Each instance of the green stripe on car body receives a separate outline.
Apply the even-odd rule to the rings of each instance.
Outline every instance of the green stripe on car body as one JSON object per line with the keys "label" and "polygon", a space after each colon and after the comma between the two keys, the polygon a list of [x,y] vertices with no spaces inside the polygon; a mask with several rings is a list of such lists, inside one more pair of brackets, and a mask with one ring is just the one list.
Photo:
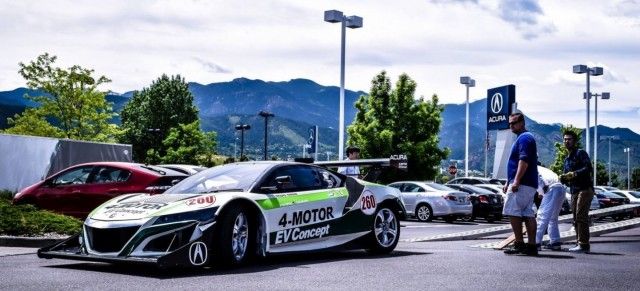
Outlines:
{"label": "green stripe on car body", "polygon": [[269,210],[287,206],[297,203],[321,201],[338,197],[344,197],[348,196],[348,192],[346,188],[338,188],[329,190],[325,189],[317,191],[310,191],[298,193],[269,194],[271,197],[266,199],[256,200],[256,202],[263,210]]}

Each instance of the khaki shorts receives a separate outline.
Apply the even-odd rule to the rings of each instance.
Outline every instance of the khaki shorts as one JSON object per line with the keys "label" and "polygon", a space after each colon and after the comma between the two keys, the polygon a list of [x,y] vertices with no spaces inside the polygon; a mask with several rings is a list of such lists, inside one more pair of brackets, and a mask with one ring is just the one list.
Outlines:
{"label": "khaki shorts", "polygon": [[506,196],[507,197],[504,203],[503,211],[503,215],[507,216],[522,217],[535,217],[534,202],[534,198],[537,191],[536,188],[530,187],[531,186],[520,185],[517,192],[511,192],[511,184],[508,185]]}

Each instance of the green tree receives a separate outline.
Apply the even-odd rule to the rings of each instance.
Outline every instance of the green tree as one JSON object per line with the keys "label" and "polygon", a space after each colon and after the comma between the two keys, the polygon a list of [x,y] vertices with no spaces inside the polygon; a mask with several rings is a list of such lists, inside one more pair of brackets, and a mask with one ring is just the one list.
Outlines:
{"label": "green tree", "polygon": [[393,89],[385,71],[383,71],[373,78],[369,96],[361,96],[356,104],[358,112],[354,121],[348,128],[349,137],[348,144],[360,146],[363,157],[387,157],[393,154],[406,154],[408,159],[408,171],[395,173],[381,176],[381,182],[388,182],[399,179],[433,179],[437,173],[437,168],[442,160],[448,156],[450,150],[438,148],[438,135],[442,121],[441,116],[444,107],[438,104],[438,95],[433,95],[430,100],[426,101],[421,97],[416,100],[414,96],[417,83],[405,74],[401,74]]}
{"label": "green tree", "polygon": [[106,93],[97,90],[97,86],[111,81],[103,76],[93,77],[94,70],[85,68],[75,65],[66,69],[54,66],[57,57],[46,53],[39,56],[28,64],[20,63],[20,75],[26,80],[28,88],[45,92],[39,96],[24,96],[39,104],[34,108],[30,108],[8,120],[10,128],[5,131],[7,133],[32,135],[95,141],[113,141],[117,132],[117,126],[109,124],[109,120],[115,115],[112,110],[112,106],[105,98]]}
{"label": "green tree", "polygon": [[[609,174],[608,169],[605,163],[599,162],[597,164],[597,174],[596,179],[597,185],[609,185]],[[611,174],[611,180],[613,186],[618,179],[618,174],[612,171]]]}
{"label": "green tree", "polygon": [[200,130],[200,121],[195,121],[187,125],[180,124],[176,127],[170,129],[169,134],[163,143],[166,149],[166,155],[162,158],[162,162],[169,164],[171,163],[205,165],[210,167],[214,165],[212,157],[215,153],[216,139],[217,134],[214,132],[204,132]]}
{"label": "green tree", "polygon": [[[554,145],[556,149],[556,155],[550,169],[554,172],[559,175],[563,173],[564,161],[568,154],[568,151],[564,145],[563,141],[557,142]],[[560,129],[562,135],[569,131],[575,132],[577,137],[576,144],[576,148],[582,148],[581,138],[581,134],[582,130],[571,125],[566,126],[562,125]]]}
{"label": "green tree", "polygon": [[[150,87],[135,92],[130,102],[126,104],[121,113],[122,127],[123,131],[120,137],[120,142],[132,144],[134,159],[138,161],[156,162],[167,153],[167,148],[163,143],[172,128],[176,128],[180,124],[190,124],[198,120],[198,110],[193,104],[193,96],[189,90],[187,84],[180,75],[168,77],[165,73],[159,78],[151,83]],[[150,158],[146,159],[149,152]]]}

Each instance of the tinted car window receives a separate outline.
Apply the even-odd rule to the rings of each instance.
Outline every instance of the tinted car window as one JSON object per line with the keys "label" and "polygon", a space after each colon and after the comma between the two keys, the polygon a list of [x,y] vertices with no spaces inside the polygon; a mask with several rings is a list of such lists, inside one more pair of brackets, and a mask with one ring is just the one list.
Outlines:
{"label": "tinted car window", "polygon": [[414,184],[406,183],[402,189],[401,191],[404,192],[418,192],[417,188],[419,188],[418,186]]}
{"label": "tinted car window", "polygon": [[339,176],[325,169],[317,169],[322,180],[323,186],[323,188],[335,188],[339,187],[342,183],[342,181]]}
{"label": "tinted car window", "polygon": [[105,183],[124,182],[128,180],[132,173],[126,170],[117,168],[104,166],[99,166],[101,167],[96,167],[95,174],[91,183]]}
{"label": "tinted car window", "polygon": [[303,166],[284,166],[277,169],[270,174],[269,175],[263,184],[263,187],[274,187],[279,185],[275,178],[287,176],[290,177],[290,182],[282,184],[276,192],[288,192],[303,191],[326,188],[328,186],[322,182],[324,182],[324,177],[321,178],[321,174],[313,167]]}
{"label": "tinted car window", "polygon": [[238,163],[219,166],[207,169],[185,179],[169,189],[164,193],[206,193],[220,191],[238,190],[239,191],[248,191],[251,187],[263,174],[266,170],[273,166],[273,164],[261,163]]}
{"label": "tinted car window", "polygon": [[640,198],[640,192],[632,191],[628,192],[634,197],[636,198]]}
{"label": "tinted car window", "polygon": [[62,173],[53,180],[53,184],[57,185],[78,184],[85,184],[94,166],[86,166],[67,171]]}

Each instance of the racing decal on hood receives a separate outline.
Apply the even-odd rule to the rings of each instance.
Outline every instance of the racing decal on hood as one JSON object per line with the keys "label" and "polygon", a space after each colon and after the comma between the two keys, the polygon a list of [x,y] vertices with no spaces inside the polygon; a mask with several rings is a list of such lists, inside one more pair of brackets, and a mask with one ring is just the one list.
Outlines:
{"label": "racing decal on hood", "polygon": [[321,238],[324,236],[329,235],[330,227],[329,223],[328,225],[318,227],[314,226],[310,227],[298,227],[290,229],[286,229],[275,232],[275,241],[271,242],[274,244],[279,244],[299,241],[313,239]]}
{"label": "racing decal on hood", "polygon": [[102,220],[121,220],[140,219],[168,209],[172,209],[174,206],[181,205],[187,208],[186,202],[181,203],[182,200],[196,199],[193,203],[199,207],[209,206],[208,202],[211,201],[215,202],[215,198],[212,197],[208,199],[203,196],[201,202],[203,203],[199,205],[196,195],[166,194],[161,194],[152,196],[142,195],[121,201],[104,204],[92,213],[91,218]]}
{"label": "racing decal on hood", "polygon": [[197,266],[203,265],[207,260],[208,253],[206,244],[200,241],[199,241],[192,244],[189,249],[189,260],[192,265]]}
{"label": "racing decal on hood", "polygon": [[195,198],[191,198],[184,201],[184,203],[188,206],[192,207],[201,208],[207,207],[212,205],[215,203],[216,199],[214,195],[203,195],[205,196],[200,196]]}

